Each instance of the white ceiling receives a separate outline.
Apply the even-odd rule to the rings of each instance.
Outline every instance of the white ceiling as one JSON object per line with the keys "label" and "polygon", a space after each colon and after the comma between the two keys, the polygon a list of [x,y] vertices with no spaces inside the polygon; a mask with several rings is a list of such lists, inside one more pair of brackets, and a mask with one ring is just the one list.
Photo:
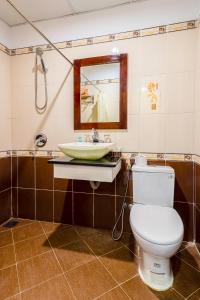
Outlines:
{"label": "white ceiling", "polygon": [[[31,0],[11,0],[16,7],[28,18],[32,21],[46,20],[51,19],[62,17],[64,16],[78,14],[86,12],[99,10],[114,7],[119,5],[123,5],[138,1],[148,1],[146,0],[102,0],[98,1],[92,0]],[[24,23],[24,19],[8,4],[6,0],[0,0],[0,19],[1,19],[10,26],[13,26]]]}

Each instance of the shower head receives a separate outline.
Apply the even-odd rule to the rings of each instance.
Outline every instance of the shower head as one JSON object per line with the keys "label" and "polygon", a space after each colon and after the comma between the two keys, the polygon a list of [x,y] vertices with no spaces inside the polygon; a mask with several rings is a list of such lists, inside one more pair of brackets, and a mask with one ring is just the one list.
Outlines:
{"label": "shower head", "polygon": [[43,52],[42,48],[38,47],[37,49],[36,47],[36,54],[40,56],[44,55],[43,54]]}

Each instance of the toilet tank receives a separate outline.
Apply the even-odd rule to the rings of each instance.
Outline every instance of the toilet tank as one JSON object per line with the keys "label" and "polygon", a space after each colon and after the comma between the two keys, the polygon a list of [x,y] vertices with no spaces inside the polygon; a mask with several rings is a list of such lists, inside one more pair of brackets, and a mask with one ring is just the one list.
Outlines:
{"label": "toilet tank", "polygon": [[155,205],[162,206],[173,207],[174,201],[174,192],[175,174],[173,168],[166,166],[162,166],[144,165],[146,166],[133,165],[132,169],[133,185],[133,202],[139,203],[147,205]]}

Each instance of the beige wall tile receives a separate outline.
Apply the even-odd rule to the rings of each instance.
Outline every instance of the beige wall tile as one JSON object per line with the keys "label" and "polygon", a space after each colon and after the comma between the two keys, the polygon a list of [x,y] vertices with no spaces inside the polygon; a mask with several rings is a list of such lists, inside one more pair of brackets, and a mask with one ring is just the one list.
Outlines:
{"label": "beige wall tile", "polygon": [[165,152],[174,153],[192,153],[193,149],[193,131],[194,125],[193,114],[191,113],[186,113],[184,114],[170,114],[165,116]]}
{"label": "beige wall tile", "polygon": [[[79,58],[112,54],[112,48],[117,47],[121,53],[128,53],[128,131],[99,131],[102,137],[107,133],[111,135],[113,141],[125,151],[182,152],[193,152],[194,131],[192,118],[194,109],[199,112],[199,75],[195,74],[198,53],[197,48],[197,36],[200,40],[200,30],[183,31],[134,39],[115,41],[111,43],[106,43],[63,49],[63,53],[72,60]],[[49,102],[48,109],[44,115],[38,116],[34,108],[34,76],[32,72],[35,56],[34,54],[19,55],[11,58],[12,82],[12,130],[13,149],[28,149],[33,148],[33,138],[35,134],[41,131],[47,135],[48,141],[46,149],[56,149],[58,143],[74,141],[80,135],[84,136],[89,131],[80,131],[74,132],[73,125],[73,70],[56,99],[55,97],[70,65],[54,51],[44,52],[44,58],[48,71],[47,75]],[[141,92],[145,80],[158,80],[160,87],[159,109],[155,111],[147,110],[149,103],[142,103]],[[40,99],[44,101],[42,77],[39,78],[38,94]],[[9,75],[7,65],[3,61],[3,67]],[[9,112],[9,107],[5,106],[3,112]],[[9,131],[10,125],[5,127]],[[195,77],[197,82],[194,87]],[[10,138],[5,144],[10,142]]]}
{"label": "beige wall tile", "polygon": [[10,82],[10,57],[6,54],[2,52],[0,52],[0,67],[1,65],[0,72],[0,142],[0,150],[6,150],[11,149],[11,100],[10,95],[11,97],[10,91],[11,93]]}
{"label": "beige wall tile", "polygon": [[193,112],[194,110],[194,98],[195,80],[195,76],[194,72],[186,72],[182,73],[178,73],[166,75],[164,94],[164,100],[167,104],[167,113],[184,113]]}
{"label": "beige wall tile", "polygon": [[196,58],[195,56],[197,44],[197,30],[195,29],[193,30],[188,30],[179,32],[175,32],[167,34],[167,41],[166,50],[167,54],[166,65],[166,69],[168,73],[179,72],[194,71],[196,63]]}
{"label": "beige wall tile", "polygon": [[162,114],[150,114],[146,115],[140,115],[139,124],[139,151],[142,152],[164,152],[164,115]]}

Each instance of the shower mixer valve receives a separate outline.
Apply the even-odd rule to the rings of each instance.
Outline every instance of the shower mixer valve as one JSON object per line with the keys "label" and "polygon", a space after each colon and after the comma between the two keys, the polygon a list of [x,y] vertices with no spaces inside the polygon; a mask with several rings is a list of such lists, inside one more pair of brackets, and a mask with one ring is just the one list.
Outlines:
{"label": "shower mixer valve", "polygon": [[45,146],[47,142],[47,136],[45,134],[41,133],[39,135],[38,133],[35,137],[35,146],[40,148]]}

